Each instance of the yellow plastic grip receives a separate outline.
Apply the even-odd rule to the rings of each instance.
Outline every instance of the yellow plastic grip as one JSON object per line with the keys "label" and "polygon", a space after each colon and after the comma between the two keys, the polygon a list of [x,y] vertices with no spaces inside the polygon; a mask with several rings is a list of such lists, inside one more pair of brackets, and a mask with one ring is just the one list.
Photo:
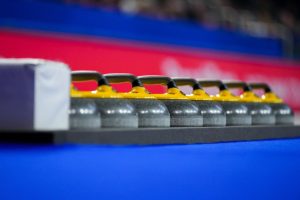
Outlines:
{"label": "yellow plastic grip", "polygon": [[223,82],[219,80],[198,80],[199,84],[204,88],[215,87],[219,89],[219,93],[214,96],[210,96],[214,99],[212,100],[221,101],[240,101],[240,98],[235,96],[231,93]]}
{"label": "yellow plastic grip", "polygon": [[243,92],[239,97],[241,102],[262,102],[262,99],[258,96],[252,91],[250,86],[246,83],[241,81],[226,81],[224,82],[223,82],[228,89],[242,89],[243,91]]}
{"label": "yellow plastic grip", "polygon": [[72,84],[71,87],[71,97],[76,98],[122,98],[122,96],[116,93],[109,84],[103,75],[96,71],[91,71],[81,70],[79,71],[73,71],[71,74],[72,83],[73,82],[92,81],[96,81],[98,85],[98,86],[97,90],[93,91],[80,91],[76,89]]}
{"label": "yellow plastic grip", "polygon": [[213,98],[207,93],[205,91],[201,86],[197,80],[190,78],[186,78],[178,77],[180,78],[175,77],[171,79],[175,82],[175,84],[178,86],[189,86],[193,88],[193,93],[191,94],[185,95],[191,100],[213,100]]}
{"label": "yellow plastic grip", "polygon": [[122,83],[127,82],[131,84],[132,88],[130,92],[126,93],[118,93],[121,94],[124,98],[137,99],[155,99],[155,97],[148,92],[143,86],[142,82],[135,76],[129,73],[111,73],[107,74],[104,74],[104,76],[110,84],[111,83]]}
{"label": "yellow plastic grip", "polygon": [[188,100],[188,99],[177,87],[174,81],[170,78],[165,76],[153,75],[150,75],[146,76],[139,76],[138,78],[141,82],[143,84],[147,84],[151,85],[156,84],[167,86],[167,92],[163,94],[151,94],[154,96],[158,99],[177,99]]}
{"label": "yellow plastic grip", "polygon": [[265,92],[264,93],[261,97],[262,101],[268,103],[283,103],[283,100],[276,95],[272,90],[268,84],[264,83],[249,83],[249,86],[253,89],[251,90],[256,90],[261,89]]}

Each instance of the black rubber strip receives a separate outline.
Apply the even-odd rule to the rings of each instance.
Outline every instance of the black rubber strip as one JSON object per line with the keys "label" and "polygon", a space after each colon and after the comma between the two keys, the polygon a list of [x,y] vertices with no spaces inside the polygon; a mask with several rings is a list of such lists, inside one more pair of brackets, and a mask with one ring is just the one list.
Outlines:
{"label": "black rubber strip", "polygon": [[238,126],[234,127],[210,127],[188,128],[151,128],[129,129],[112,129],[90,130],[65,131],[53,132],[8,131],[4,132],[0,132],[0,143],[25,143],[38,144],[42,143],[53,144],[99,144],[122,145],[141,145],[176,144],[214,143],[223,142],[251,141],[256,140],[284,139],[291,138],[300,138],[300,126]]}

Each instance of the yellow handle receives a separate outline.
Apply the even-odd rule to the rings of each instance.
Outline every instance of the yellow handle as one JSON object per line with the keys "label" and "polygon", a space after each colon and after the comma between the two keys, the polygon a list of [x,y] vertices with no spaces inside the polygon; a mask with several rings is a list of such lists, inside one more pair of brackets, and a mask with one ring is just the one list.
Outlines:
{"label": "yellow handle", "polygon": [[276,95],[272,90],[268,84],[264,83],[249,83],[249,86],[254,90],[262,89],[264,92],[264,93],[261,97],[262,101],[268,103],[281,103],[284,101]]}
{"label": "yellow handle", "polygon": [[175,82],[170,78],[165,76],[153,75],[150,75],[146,76],[139,76],[138,78],[141,82],[143,84],[151,84],[149,85],[157,84],[167,86],[167,92],[163,94],[151,94],[154,96],[159,99],[181,99],[188,100],[188,99],[177,87]]}
{"label": "yellow handle", "polygon": [[211,96],[207,93],[205,91],[201,86],[197,80],[190,78],[186,78],[178,77],[180,78],[174,77],[176,78],[172,78],[172,79],[178,87],[179,86],[189,86],[193,88],[193,93],[188,95],[186,95],[189,99],[194,100],[213,100]]}
{"label": "yellow handle", "polygon": [[98,86],[97,90],[93,91],[78,91],[72,84],[71,87],[71,97],[78,98],[122,98],[122,96],[116,93],[109,84],[108,82],[103,75],[96,71],[85,71],[82,70],[78,71],[73,71],[71,74],[72,82],[90,81],[93,80],[93,81],[97,81]]}
{"label": "yellow handle", "polygon": [[210,96],[214,99],[212,100],[223,101],[240,101],[240,99],[241,98],[237,97],[230,92],[227,87],[222,81],[218,80],[198,80],[199,84],[204,88],[215,87],[219,89],[219,93],[217,95],[213,96]]}
{"label": "yellow handle", "polygon": [[262,102],[262,99],[258,96],[252,91],[250,86],[246,83],[241,81],[225,81],[224,83],[228,89],[242,89],[243,91],[243,93],[238,97],[240,97],[240,101],[245,102]]}
{"label": "yellow handle", "polygon": [[142,82],[135,76],[131,74],[127,73],[108,73],[110,74],[105,74],[104,76],[108,81],[110,83],[122,83],[127,82],[131,83],[132,88],[130,92],[126,93],[118,93],[121,94],[124,98],[137,99],[155,99],[155,97],[148,92],[143,86]]}

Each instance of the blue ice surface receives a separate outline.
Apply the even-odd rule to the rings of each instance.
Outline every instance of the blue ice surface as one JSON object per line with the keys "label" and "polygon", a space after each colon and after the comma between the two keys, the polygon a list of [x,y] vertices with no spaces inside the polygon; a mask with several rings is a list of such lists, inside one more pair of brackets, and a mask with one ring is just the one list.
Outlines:
{"label": "blue ice surface", "polygon": [[279,140],[209,144],[180,145],[142,146],[116,146],[94,145],[64,145],[60,146],[46,145],[11,145],[5,144],[0,146],[0,199],[6,200],[11,199],[118,199],[124,200],[129,199],[149,200],[166,199],[253,199],[300,199],[300,139],[292,139],[288,140]]}

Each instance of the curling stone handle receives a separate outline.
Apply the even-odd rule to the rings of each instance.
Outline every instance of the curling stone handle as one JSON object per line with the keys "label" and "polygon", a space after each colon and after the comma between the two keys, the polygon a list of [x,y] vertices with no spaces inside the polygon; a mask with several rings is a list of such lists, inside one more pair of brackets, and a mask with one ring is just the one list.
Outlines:
{"label": "curling stone handle", "polygon": [[246,83],[241,81],[225,81],[227,82],[223,82],[225,86],[229,89],[241,89],[245,92],[247,92],[251,91],[251,87]]}
{"label": "curling stone handle", "polygon": [[140,86],[138,87],[143,87],[143,85],[141,81],[135,76],[133,74],[127,73],[110,73],[108,74],[104,74],[104,76],[110,84],[111,83],[119,83],[130,82],[132,86],[133,87]]}
{"label": "curling stone handle", "polygon": [[220,91],[224,90],[228,90],[227,89],[226,85],[221,81],[219,80],[198,80],[198,81],[201,86],[205,88],[206,87],[217,87]]}
{"label": "curling stone handle", "polygon": [[190,78],[184,78],[178,77],[180,78],[174,77],[176,78],[172,78],[176,85],[179,86],[189,86],[193,87],[193,90],[202,89],[201,85],[194,79]]}
{"label": "curling stone handle", "polygon": [[255,89],[263,89],[264,91],[264,93],[268,93],[272,92],[272,90],[268,84],[264,83],[249,83],[248,86],[249,84],[250,88]]}
{"label": "curling stone handle", "polygon": [[156,84],[165,85],[169,88],[167,89],[173,88],[177,88],[176,83],[170,78],[166,76],[154,75],[147,75],[145,76],[138,76],[138,78],[141,82],[143,84]]}
{"label": "curling stone handle", "polygon": [[72,82],[91,81],[93,80],[98,82],[98,86],[103,85],[109,85],[108,81],[107,81],[103,75],[96,71],[84,70],[80,70],[76,71],[72,71],[71,73],[71,76]]}

